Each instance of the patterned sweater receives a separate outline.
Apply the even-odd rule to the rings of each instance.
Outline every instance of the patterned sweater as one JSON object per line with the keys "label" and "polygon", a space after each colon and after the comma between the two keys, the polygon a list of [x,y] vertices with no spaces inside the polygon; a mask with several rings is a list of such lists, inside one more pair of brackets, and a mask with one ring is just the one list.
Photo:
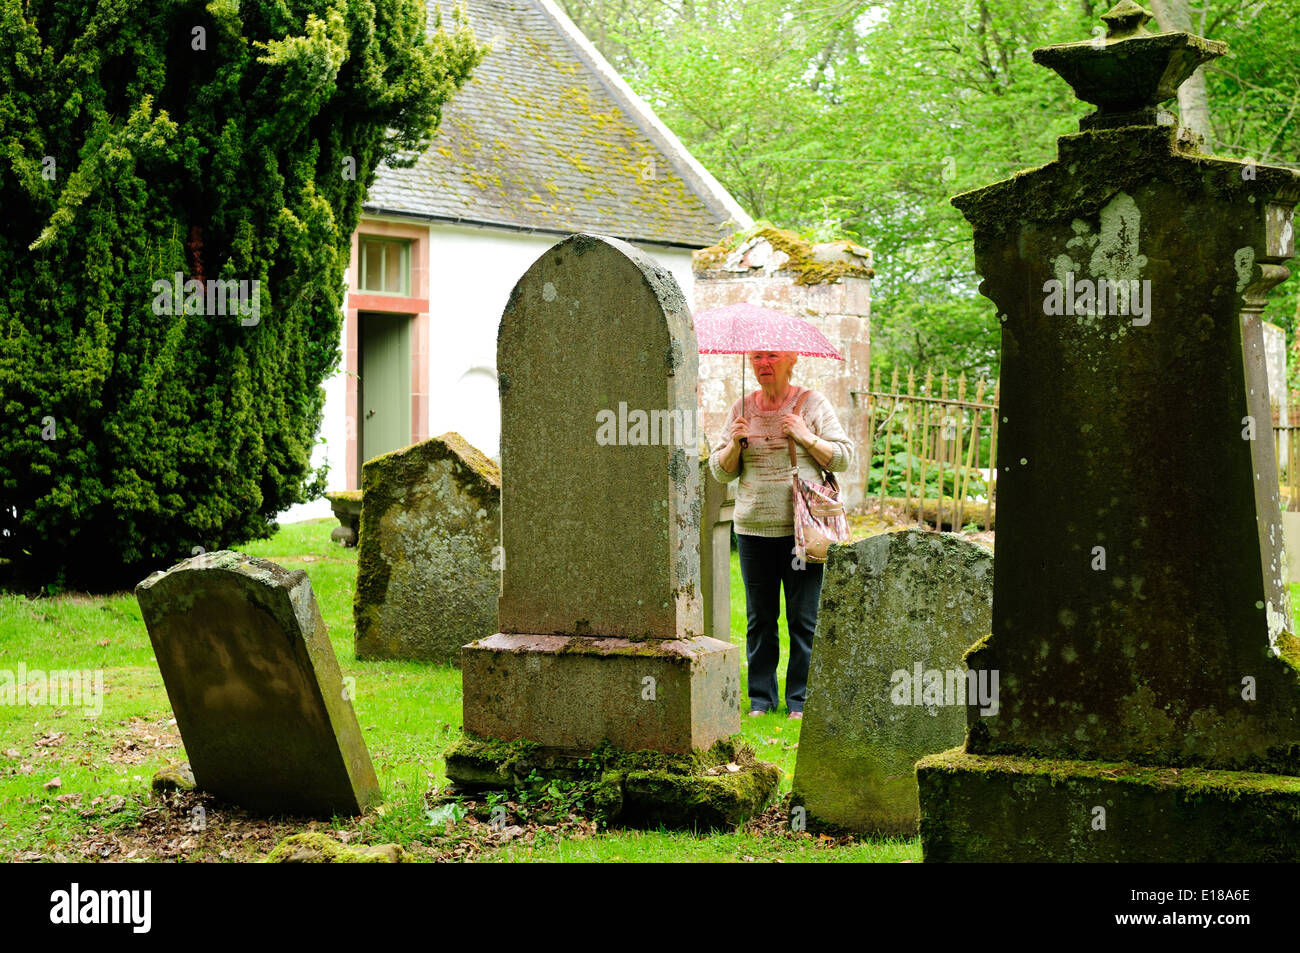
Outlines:
{"label": "patterned sweater", "polygon": [[[719,463],[730,440],[731,429],[740,412],[741,402],[737,400],[729,412],[721,443],[709,456],[709,466],[714,478],[723,484],[739,479],[733,520],[736,533],[764,537],[793,536],[793,496],[787,440],[782,431],[781,418],[792,411],[799,396],[806,389],[792,384],[782,407],[772,411],[759,411],[756,399],[760,392],[756,391],[747,396],[745,417],[749,425],[749,445],[742,452],[739,473],[728,473]],[[828,470],[835,472],[846,472],[854,457],[854,447],[837,418],[830,402],[820,392],[812,391],[803,405],[802,416],[815,436],[833,445],[834,451]],[[795,446],[800,476],[809,482],[822,483],[821,466],[797,440]]]}

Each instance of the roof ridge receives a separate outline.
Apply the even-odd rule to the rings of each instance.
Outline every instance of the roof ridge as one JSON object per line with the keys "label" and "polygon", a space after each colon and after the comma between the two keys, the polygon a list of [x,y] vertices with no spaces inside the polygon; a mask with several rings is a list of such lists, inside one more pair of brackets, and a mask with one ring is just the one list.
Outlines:
{"label": "roof ridge", "polygon": [[[491,41],[493,48],[470,80],[446,103],[440,128],[427,149],[407,168],[380,165],[362,206],[367,213],[527,232],[603,234],[638,243],[698,249],[715,244],[749,217],[632,91],[551,0],[464,0],[468,22],[481,42]],[[448,10],[460,0],[425,0],[431,30],[435,9]]]}

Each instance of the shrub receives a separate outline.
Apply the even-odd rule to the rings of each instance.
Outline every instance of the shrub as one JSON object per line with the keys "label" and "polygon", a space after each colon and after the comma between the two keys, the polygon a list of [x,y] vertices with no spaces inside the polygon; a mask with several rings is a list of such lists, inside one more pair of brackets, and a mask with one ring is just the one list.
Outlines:
{"label": "shrub", "polygon": [[366,191],[380,162],[408,166],[436,128],[442,103],[464,82],[484,53],[464,24],[428,35],[421,0],[212,0],[207,4],[169,0],[0,0],[0,552],[28,583],[103,589],[129,584],[201,546],[210,550],[271,534],[277,512],[321,493],[323,473],[311,470],[310,455],[323,410],[322,382],[337,366],[344,270]]}

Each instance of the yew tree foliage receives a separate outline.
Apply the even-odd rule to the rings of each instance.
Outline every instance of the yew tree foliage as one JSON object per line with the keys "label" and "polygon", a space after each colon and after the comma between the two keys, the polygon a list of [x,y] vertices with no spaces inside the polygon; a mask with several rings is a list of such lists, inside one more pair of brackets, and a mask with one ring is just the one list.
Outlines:
{"label": "yew tree foliage", "polygon": [[[442,105],[465,80],[483,53],[463,24],[429,34],[422,0],[0,0],[0,553],[27,582],[101,589],[132,583],[200,547],[211,550],[270,535],[276,512],[320,493],[322,474],[311,469],[310,455],[323,411],[322,381],[336,369],[350,236],[378,163],[407,164],[435,131]],[[155,314],[154,281],[188,278],[260,281],[259,317]]]}

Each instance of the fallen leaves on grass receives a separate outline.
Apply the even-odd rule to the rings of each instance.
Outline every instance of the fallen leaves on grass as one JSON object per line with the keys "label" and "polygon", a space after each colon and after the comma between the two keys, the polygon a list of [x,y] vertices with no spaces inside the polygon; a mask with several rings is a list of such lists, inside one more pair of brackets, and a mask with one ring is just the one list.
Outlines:
{"label": "fallen leaves on grass", "polygon": [[743,828],[745,833],[759,837],[777,837],[807,841],[812,846],[818,848],[830,848],[850,846],[860,842],[861,838],[851,834],[835,835],[824,833],[814,833],[792,823],[793,817],[793,807],[791,797],[788,793],[777,803],[769,806],[765,811],[751,819]]}
{"label": "fallen leaves on grass", "polygon": [[176,729],[174,719],[157,719],[150,721],[137,718],[118,723],[127,729],[117,736],[105,759],[111,764],[138,764],[154,758],[159,751],[175,749],[181,747],[181,737]]}

